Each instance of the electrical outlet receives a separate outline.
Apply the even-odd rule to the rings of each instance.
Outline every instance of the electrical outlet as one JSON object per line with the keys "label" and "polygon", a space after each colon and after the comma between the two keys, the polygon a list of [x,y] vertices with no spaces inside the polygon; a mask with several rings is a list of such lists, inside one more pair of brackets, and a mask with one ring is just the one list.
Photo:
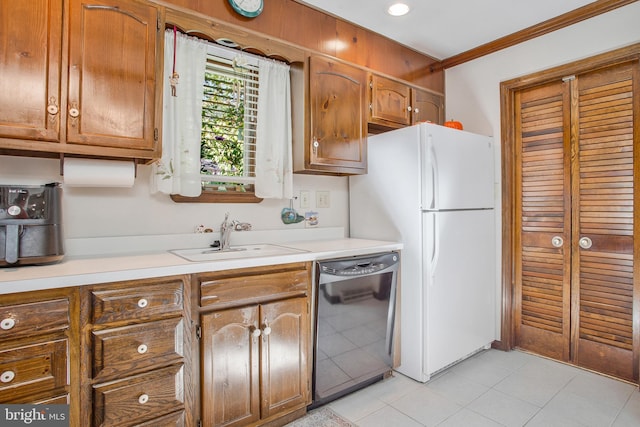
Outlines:
{"label": "electrical outlet", "polygon": [[330,206],[330,192],[328,191],[316,191],[316,207],[319,208],[329,208]]}
{"label": "electrical outlet", "polygon": [[300,191],[300,208],[303,209],[308,209],[310,206],[310,192],[307,190],[304,190]]}

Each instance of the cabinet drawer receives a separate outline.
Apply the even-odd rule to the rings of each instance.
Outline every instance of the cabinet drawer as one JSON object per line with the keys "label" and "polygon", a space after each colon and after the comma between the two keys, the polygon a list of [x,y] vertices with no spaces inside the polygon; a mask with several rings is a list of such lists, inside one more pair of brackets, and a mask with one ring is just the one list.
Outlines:
{"label": "cabinet drawer", "polygon": [[143,320],[166,315],[182,313],[183,305],[183,281],[174,279],[170,281],[162,282],[156,281],[152,284],[141,283],[134,288],[113,288],[101,290],[97,288],[92,291],[93,324],[101,324],[118,321]]}
{"label": "cabinet drawer", "polygon": [[237,273],[237,276],[227,276],[212,278],[202,277],[200,284],[200,305],[204,307],[208,306],[227,307],[298,296],[306,295],[309,283],[309,270],[295,269],[293,270],[269,273],[265,272],[258,274]]}
{"label": "cabinet drawer", "polygon": [[136,427],[185,427],[185,414],[183,410],[179,412],[173,413],[162,417],[138,424],[136,424]]}
{"label": "cabinet drawer", "polygon": [[0,307],[0,341],[6,342],[5,340],[20,338],[37,334],[67,329],[69,326],[69,301],[66,299],[56,299],[58,300],[45,301],[26,304],[20,304]]}
{"label": "cabinet drawer", "polygon": [[68,343],[66,338],[39,344],[26,346],[0,352],[0,402],[17,402],[26,398],[30,400],[35,396],[51,391],[61,389],[67,385],[67,351]]}
{"label": "cabinet drawer", "polygon": [[94,388],[94,425],[105,426],[129,426],[152,420],[169,413],[179,411],[184,409],[183,365],[175,365],[123,380],[111,382]]}
{"label": "cabinet drawer", "polygon": [[184,324],[182,318],[172,318],[167,320],[144,323],[138,325],[102,330],[93,332],[93,344],[94,350],[93,373],[94,379],[102,379],[116,375],[122,377],[156,365],[162,364],[166,365],[181,361],[183,354],[183,330]]}

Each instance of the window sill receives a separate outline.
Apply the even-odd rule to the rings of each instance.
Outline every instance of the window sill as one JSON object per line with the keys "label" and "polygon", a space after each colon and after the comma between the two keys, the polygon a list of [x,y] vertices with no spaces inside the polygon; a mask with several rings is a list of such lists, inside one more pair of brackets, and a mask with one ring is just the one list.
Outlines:
{"label": "window sill", "polygon": [[171,199],[176,203],[259,203],[264,199],[256,197],[253,192],[221,192],[203,191],[201,195],[197,197],[189,197],[178,195],[170,195]]}

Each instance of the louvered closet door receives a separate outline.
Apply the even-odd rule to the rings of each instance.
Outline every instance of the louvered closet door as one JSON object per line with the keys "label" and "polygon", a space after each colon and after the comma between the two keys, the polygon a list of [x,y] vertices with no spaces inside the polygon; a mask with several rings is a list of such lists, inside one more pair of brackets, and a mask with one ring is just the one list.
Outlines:
{"label": "louvered closet door", "polygon": [[566,243],[570,238],[570,220],[569,137],[569,115],[565,105],[570,101],[567,83],[559,82],[522,91],[516,94],[516,142],[517,176],[516,217],[517,241],[515,253],[515,311],[516,345],[521,348],[561,360],[569,360],[570,318],[570,250]]}
{"label": "louvered closet door", "polygon": [[637,63],[625,63],[583,74],[557,82],[519,91],[515,98],[516,167],[515,294],[515,334],[517,347],[629,380],[638,380],[640,328],[640,307],[633,305],[640,296],[640,268],[635,261],[640,245],[633,240],[639,227],[634,221],[634,211],[640,207],[640,196],[635,175],[640,169],[640,154],[633,146],[638,144],[640,104],[638,100],[640,72]]}
{"label": "louvered closet door", "polygon": [[633,316],[634,276],[634,210],[634,198],[639,199],[638,189],[634,185],[634,147],[633,66],[625,64],[577,77],[573,84],[573,96],[577,106],[573,122],[579,147],[572,191],[578,195],[574,199],[573,208],[575,224],[572,242],[574,247],[573,278],[574,322],[574,357],[576,364],[628,379],[636,378],[638,361],[633,358],[634,333]]}

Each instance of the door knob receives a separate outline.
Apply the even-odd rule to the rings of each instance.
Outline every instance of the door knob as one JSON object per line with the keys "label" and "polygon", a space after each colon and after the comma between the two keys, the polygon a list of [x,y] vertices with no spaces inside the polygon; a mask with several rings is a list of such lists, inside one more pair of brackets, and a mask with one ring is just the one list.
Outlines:
{"label": "door knob", "polygon": [[560,236],[555,236],[551,239],[551,243],[553,247],[559,248],[563,246],[563,238]]}
{"label": "door knob", "polygon": [[592,247],[592,240],[588,237],[582,237],[579,241],[579,243],[580,247],[584,249],[588,249]]}

